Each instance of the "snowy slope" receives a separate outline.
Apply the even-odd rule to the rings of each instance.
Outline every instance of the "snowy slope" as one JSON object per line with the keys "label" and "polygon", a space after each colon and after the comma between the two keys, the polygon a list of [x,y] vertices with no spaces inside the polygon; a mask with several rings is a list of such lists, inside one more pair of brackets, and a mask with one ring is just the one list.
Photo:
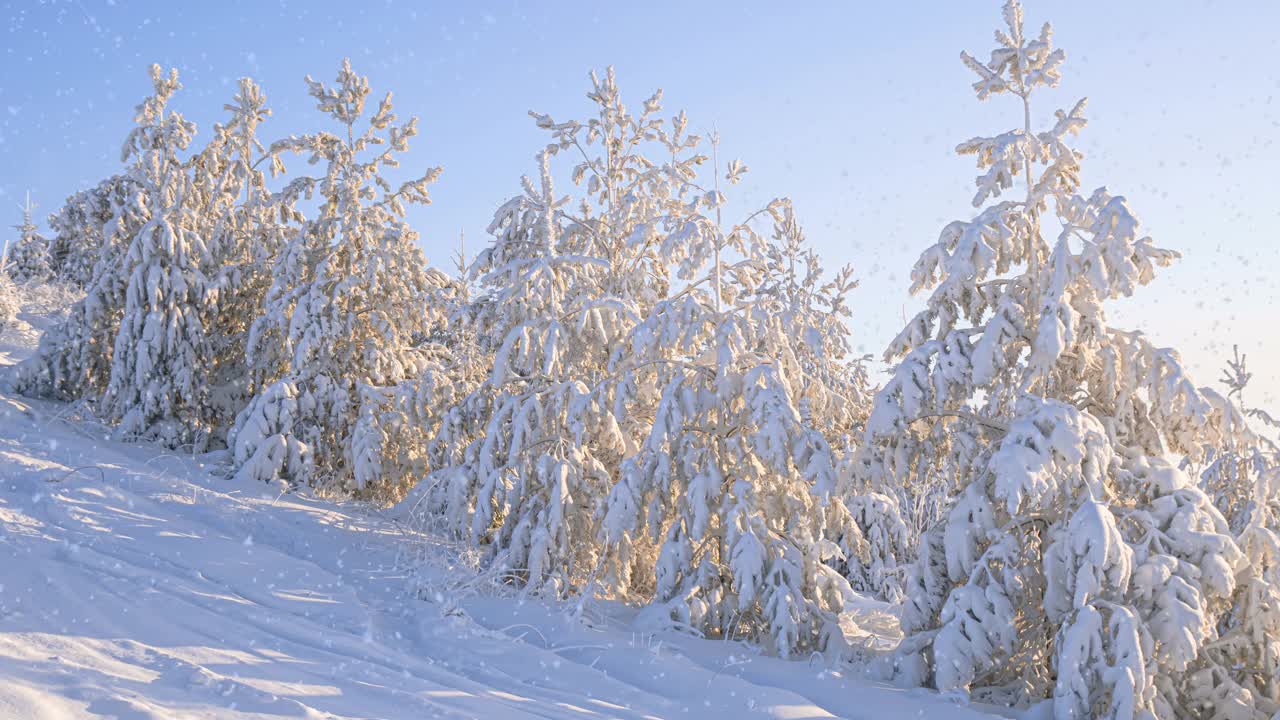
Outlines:
{"label": "snowy slope", "polygon": [[19,304],[18,315],[8,324],[0,329],[0,377],[4,377],[4,366],[14,364],[29,355],[38,343],[40,335],[50,326],[65,316],[66,311],[82,293],[65,286],[49,283],[35,283],[16,286],[15,291]]}
{"label": "snowy slope", "polygon": [[0,394],[0,719],[13,718],[735,718],[806,718],[979,717],[978,713],[927,693],[874,686],[810,663],[763,658],[741,645],[633,631],[624,608],[595,602],[582,609],[530,600],[483,582],[447,547],[365,506],[331,503],[219,477],[216,457],[174,456],[149,447],[108,442],[104,428],[71,416],[73,408]]}

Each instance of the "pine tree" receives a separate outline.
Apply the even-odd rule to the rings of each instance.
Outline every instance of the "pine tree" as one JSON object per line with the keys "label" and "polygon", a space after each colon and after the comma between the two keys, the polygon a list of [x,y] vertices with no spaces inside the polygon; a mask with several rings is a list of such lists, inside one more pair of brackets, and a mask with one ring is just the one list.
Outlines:
{"label": "pine tree", "polygon": [[422,305],[431,310],[433,323],[416,339],[414,347],[422,359],[416,376],[392,386],[363,388],[357,421],[351,442],[357,465],[365,477],[363,497],[375,502],[389,504],[400,501],[433,467],[446,465],[440,454],[450,430],[456,428],[459,411],[455,408],[483,379],[482,357],[474,346],[474,336],[467,325],[468,289],[464,276],[451,277],[433,268],[426,270],[427,291]]}
{"label": "pine tree", "polygon": [[1280,712],[1280,449],[1272,439],[1250,426],[1249,421],[1268,431],[1280,427],[1280,423],[1264,411],[1247,405],[1244,396],[1252,375],[1237,348],[1221,380],[1229,389],[1226,397],[1213,397],[1234,427],[1226,445],[1212,448],[1200,470],[1201,486],[1228,520],[1249,565],[1239,574],[1230,610],[1218,621],[1219,640],[1209,645],[1206,652],[1211,661],[1191,679],[1198,692],[1198,711],[1215,718],[1255,717],[1254,708],[1268,715]]}
{"label": "pine tree", "polygon": [[493,562],[525,580],[532,587],[560,594],[582,589],[582,570],[595,564],[599,551],[592,508],[608,490],[609,462],[597,454],[594,440],[610,430],[609,417],[596,412],[585,418],[580,404],[588,384],[601,375],[611,345],[625,332],[626,306],[600,286],[608,264],[585,228],[561,215],[567,199],[555,197],[548,153],[543,152],[539,187],[525,180],[525,194],[499,207],[489,228],[495,243],[480,254],[471,269],[484,295],[474,304],[472,326],[488,361],[483,382],[448,412],[464,425],[447,428],[441,461],[452,463],[432,468],[442,490],[436,507],[447,525],[478,546],[488,546]]}
{"label": "pine tree", "polygon": [[[866,552],[860,528],[846,506],[835,496],[839,457],[827,438],[844,436],[858,426],[866,406],[862,367],[850,360],[844,296],[853,285],[848,267],[825,282],[815,256],[803,249],[803,236],[788,201],[775,201],[762,212],[775,221],[773,238],[762,238],[744,221],[725,232],[713,218],[725,200],[714,188],[693,199],[689,208],[708,213],[671,219],[687,238],[685,269],[697,268],[696,257],[707,274],[660,304],[636,326],[610,366],[617,378],[610,398],[622,420],[645,425],[638,448],[623,461],[621,478],[609,495],[605,519],[610,585],[650,601],[646,621],[695,629],[705,635],[752,638],[781,655],[844,647],[838,617],[852,593],[846,579],[829,562],[860,565]],[[745,260],[725,266],[716,250],[734,251]],[[745,168],[734,163],[728,177],[734,182]]]}
{"label": "pine tree", "polygon": [[176,69],[165,75],[158,66],[152,66],[151,75],[157,94],[139,108],[138,125],[125,144],[125,160],[133,159],[132,176],[148,197],[149,221],[133,235],[123,255],[123,270],[127,277],[124,308],[114,340],[110,378],[104,397],[106,416],[117,423],[123,437],[158,439],[172,446],[191,444],[198,450],[206,448],[211,430],[203,364],[209,358],[213,344],[205,332],[202,309],[209,283],[204,270],[212,264],[206,237],[199,233],[192,176],[181,156],[195,135],[195,126],[168,108],[168,101],[180,86]]}
{"label": "pine tree", "polygon": [[[243,80],[230,123],[216,126],[213,141],[192,156],[184,159],[196,129],[168,106],[179,85],[175,71],[164,73],[155,65],[150,71],[155,93],[137,107],[136,127],[127,140],[121,157],[129,163],[126,172],[73,197],[51,221],[56,230],[54,277],[76,283],[79,263],[95,258],[85,298],[74,306],[67,320],[42,338],[40,351],[19,370],[19,385],[24,391],[67,399],[84,398],[126,438],[156,439],[172,446],[187,445],[199,450],[221,440],[246,400],[244,357],[248,321],[257,314],[266,285],[264,277],[283,225],[278,209],[259,199],[266,192],[251,155],[261,151],[253,133],[266,112],[262,95],[251,81]],[[284,169],[271,156],[273,172]]]}
{"label": "pine tree", "polygon": [[[1186,377],[1175,351],[1154,346],[1142,333],[1109,327],[1103,303],[1130,295],[1178,256],[1143,237],[1125,200],[1101,188],[1087,197],[1078,193],[1081,155],[1067,141],[1085,125],[1082,100],[1039,134],[1031,131],[1031,99],[1038,88],[1056,86],[1065,53],[1052,47],[1051,28],[1027,38],[1019,3],[1009,0],[990,60],[961,57],[980,78],[973,86],[979,98],[1008,93],[1022,100],[1024,127],[960,144],[959,153],[976,156],[980,168],[974,220],[950,223],[913,269],[913,290],[931,290],[926,306],[892,343],[886,357],[897,365],[875,401],[858,470],[865,480],[911,494],[909,483],[922,476],[939,477],[952,499],[940,522],[925,533],[907,590],[903,621],[908,636],[893,661],[900,678],[949,690],[967,690],[982,700],[1018,704],[1051,696],[1055,717],[1172,717],[1199,702],[1207,693],[1195,674],[1210,663],[1204,650],[1216,641],[1217,620],[1230,603],[1244,557],[1210,498],[1164,457],[1170,453],[1199,456],[1205,446],[1222,442],[1230,427],[1214,403]],[[1025,199],[988,203],[1016,185],[1025,185]]]}
{"label": "pine tree", "polygon": [[[495,240],[471,266],[478,294],[451,329],[489,361],[479,385],[447,409],[436,409],[429,474],[415,493],[427,517],[485,551],[496,570],[534,590],[562,596],[600,593],[648,604],[648,620],[709,633],[757,638],[782,655],[825,646],[839,635],[835,619],[850,591],[847,581],[826,561],[853,561],[864,546],[856,520],[834,496],[839,455],[826,436],[846,442],[865,418],[865,370],[849,351],[843,296],[853,284],[848,269],[826,282],[785,200],[778,200],[726,231],[719,222],[724,196],[698,172],[708,160],[682,112],[663,119],[660,91],[633,112],[623,103],[612,69],[602,77],[592,73],[592,118],[563,122],[532,112],[554,139],[539,155],[539,177],[524,180],[524,193],[500,207],[489,229]],[[551,161],[564,151],[576,155],[571,196],[557,195]],[[753,227],[761,216],[775,219],[774,238],[764,238]],[[474,377],[476,364],[459,360],[455,377]],[[474,381],[433,384],[448,396]],[[734,161],[725,176],[734,183],[747,169]]]}
{"label": "pine tree", "polygon": [[1264,433],[1253,430],[1251,422],[1271,431],[1280,428],[1280,423],[1263,410],[1247,406],[1244,394],[1253,375],[1247,368],[1246,358],[1236,348],[1221,380],[1229,388],[1225,397],[1209,391],[1205,394],[1219,409],[1225,420],[1231,424],[1231,432],[1225,435],[1225,445],[1210,447],[1203,463],[1184,462],[1184,468],[1198,470],[1202,488],[1214,499],[1215,504],[1228,520],[1233,532],[1241,533],[1260,512],[1265,517],[1280,518],[1280,496],[1272,496],[1265,491],[1269,476],[1280,464],[1280,447]]}
{"label": "pine tree", "polygon": [[8,273],[7,260],[7,252],[0,252],[0,332],[7,328],[16,317],[20,309],[20,303],[17,290]]}
{"label": "pine tree", "polygon": [[[265,181],[254,160],[263,150],[255,135],[258,124],[269,114],[262,93],[250,79],[241,79],[229,123],[216,125],[211,142],[185,162],[178,155],[190,142],[182,118],[173,115],[163,126],[175,130],[169,137],[143,138],[141,151],[155,154],[142,162],[146,172],[134,180],[152,202],[152,220],[132,237],[124,262],[131,267],[125,312],[116,340],[108,398],[111,419],[118,420],[124,436],[157,438],[171,445],[191,444],[198,450],[220,442],[247,400],[244,359],[249,324],[262,305],[282,224],[269,201],[264,201]],[[283,170],[278,157],[264,155],[276,173]]]}
{"label": "pine tree", "polygon": [[[598,511],[613,482],[627,444],[625,429],[617,426],[609,403],[591,389],[607,377],[610,357],[639,317],[669,292],[671,272],[663,251],[685,252],[680,242],[662,243],[674,230],[663,223],[673,207],[687,203],[684,187],[705,158],[689,151],[682,113],[668,123],[659,117],[661,92],[647,99],[636,114],[624,105],[612,69],[602,77],[592,73],[593,116],[583,121],[557,122],[547,115],[531,113],[538,125],[552,134],[552,140],[539,155],[539,179],[523,179],[524,193],[499,207],[489,228],[494,243],[479,254],[470,269],[479,291],[459,329],[471,334],[471,344],[487,361],[484,381],[452,407],[439,413],[442,419],[426,508],[445,526],[486,550],[494,564],[534,589],[563,595],[586,590],[602,557]],[[576,204],[556,194],[551,162],[563,152],[579,158],[570,177],[579,191]],[[649,158],[655,136],[679,136],[678,143],[657,147],[662,163]]]}
{"label": "pine tree", "polygon": [[132,237],[144,219],[136,217],[130,209],[146,205],[140,190],[125,174],[111,176],[94,187],[71,195],[60,210],[49,217],[49,225],[55,234],[49,243],[49,259],[52,276],[60,282],[87,289],[92,283],[96,266],[101,256],[113,257],[118,248],[108,247],[109,243]]}
{"label": "pine tree", "polygon": [[333,88],[308,78],[309,91],[320,109],[340,124],[342,136],[327,132],[293,137],[273,144],[270,153],[292,152],[309,154],[311,163],[324,163],[325,176],[295,178],[282,193],[283,212],[290,212],[297,197],[319,195],[320,213],[286,238],[265,303],[265,314],[251,327],[247,355],[249,375],[261,389],[237,419],[231,442],[240,475],[263,480],[279,479],[337,492],[353,492],[374,479],[351,443],[365,389],[390,386],[417,375],[423,358],[413,346],[417,336],[429,329],[435,312],[428,306],[430,285],[415,233],[403,222],[405,203],[428,203],[427,187],[439,174],[438,167],[393,189],[382,173],[394,167],[417,131],[416,118],[397,125],[389,93],[367,119],[367,129],[357,134],[370,88],[345,60]]}
{"label": "pine tree", "polygon": [[214,126],[214,139],[192,159],[193,195],[200,210],[195,216],[199,234],[207,239],[209,257],[203,307],[203,322],[210,338],[217,338],[203,364],[202,374],[208,387],[206,403],[213,430],[221,439],[253,395],[246,359],[251,326],[262,311],[272,280],[272,268],[289,233],[302,217],[267,189],[265,173],[258,166],[266,162],[272,176],[283,175],[284,167],[279,154],[268,153],[257,138],[258,126],[271,114],[262,91],[251,79],[242,78],[232,103],[224,107],[231,113],[227,123]]}
{"label": "pine tree", "polygon": [[49,243],[39,232],[33,221],[32,215],[34,208],[28,195],[23,210],[23,218],[21,223],[14,228],[19,231],[19,238],[10,245],[5,258],[5,267],[10,279],[17,282],[42,281],[47,280],[51,274],[49,251]]}

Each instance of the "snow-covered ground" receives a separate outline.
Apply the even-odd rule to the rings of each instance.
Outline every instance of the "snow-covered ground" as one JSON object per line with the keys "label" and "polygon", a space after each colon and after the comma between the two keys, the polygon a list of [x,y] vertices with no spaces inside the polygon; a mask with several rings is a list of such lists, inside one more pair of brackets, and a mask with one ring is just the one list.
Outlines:
{"label": "snow-covered ground", "polygon": [[[221,477],[217,455],[190,457],[109,441],[105,429],[75,415],[75,408],[0,394],[0,718],[525,718],[819,718],[978,717],[980,713],[928,693],[880,686],[814,661],[785,661],[759,656],[744,645],[635,631],[625,608],[598,602],[581,607],[545,603],[488,583],[448,546],[384,513],[356,503],[339,504]],[[26,315],[31,327],[7,330],[0,340],[0,366],[28,352],[42,318],[34,310]]]}
{"label": "snow-covered ground", "polygon": [[2,385],[6,367],[16,363],[34,351],[40,336],[47,328],[64,316],[66,311],[78,297],[78,293],[66,287],[55,284],[35,284],[26,286],[20,285],[14,288],[19,307],[16,317],[6,325],[0,325],[0,383]]}

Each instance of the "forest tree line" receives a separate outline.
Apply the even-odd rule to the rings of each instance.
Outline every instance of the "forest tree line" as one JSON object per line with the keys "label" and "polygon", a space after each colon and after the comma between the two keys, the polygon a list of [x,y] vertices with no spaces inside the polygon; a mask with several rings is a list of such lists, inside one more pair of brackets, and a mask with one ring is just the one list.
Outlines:
{"label": "forest tree line", "polygon": [[[963,54],[978,99],[1007,99],[1014,128],[958,144],[978,165],[973,217],[949,223],[912,268],[910,290],[926,300],[883,354],[891,373],[877,386],[851,345],[853,269],[825,270],[785,196],[740,217],[726,217],[727,198],[748,167],[719,159],[716,139],[691,134],[685,113],[667,114],[660,90],[637,105],[625,104],[613,71],[590,75],[589,112],[577,121],[530,113],[548,137],[518,195],[497,207],[485,249],[446,272],[427,264],[404,209],[427,201],[438,167],[400,184],[386,179],[418,132],[345,61],[332,85],[306,78],[311,97],[334,129],[262,141],[271,114],[263,90],[246,78],[205,143],[173,105],[178,73],[152,67],[153,92],[138,107],[119,173],[68,199],[41,236],[28,213],[4,269],[13,283],[71,283],[84,295],[10,379],[21,393],[82,403],[124,437],[197,452],[224,448],[234,475],[386,504],[412,497],[420,521],[475,549],[502,578],[549,597],[608,597],[639,605],[646,625],[751,641],[784,657],[824,652],[835,661],[860,660],[876,676],[1016,707],[1050,699],[1055,717],[1268,719],[1280,711],[1280,475],[1272,418],[1243,400],[1250,373],[1239,356],[1229,360],[1223,393],[1192,382],[1175,351],[1107,321],[1106,304],[1138,292],[1179,256],[1144,235],[1124,196],[1082,188],[1082,154],[1071,145],[1086,123],[1083,99],[1034,128],[1032,106],[1057,84],[1065,58],[1048,26],[1026,35],[1020,4],[1008,0],[989,60]],[[893,652],[850,646],[839,617],[858,593],[899,605],[905,638]],[[300,175],[285,166],[299,156],[317,173]]]}

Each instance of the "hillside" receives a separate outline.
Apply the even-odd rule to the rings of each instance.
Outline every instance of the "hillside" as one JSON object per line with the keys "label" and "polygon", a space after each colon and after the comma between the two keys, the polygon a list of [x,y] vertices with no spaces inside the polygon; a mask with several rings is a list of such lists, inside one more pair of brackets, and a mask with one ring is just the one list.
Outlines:
{"label": "hillside", "polygon": [[[73,407],[0,395],[0,718],[540,718],[802,718],[978,717],[929,693],[875,686],[827,668],[821,660],[789,662],[760,656],[742,645],[635,631],[625,608],[594,602],[580,608],[526,599],[481,577],[452,548],[364,504],[339,504],[221,477],[219,454],[191,457],[104,439],[107,429],[76,416]],[[9,363],[21,356],[35,333],[8,331],[3,337]],[[39,325],[39,314],[29,306],[26,317]]]}

